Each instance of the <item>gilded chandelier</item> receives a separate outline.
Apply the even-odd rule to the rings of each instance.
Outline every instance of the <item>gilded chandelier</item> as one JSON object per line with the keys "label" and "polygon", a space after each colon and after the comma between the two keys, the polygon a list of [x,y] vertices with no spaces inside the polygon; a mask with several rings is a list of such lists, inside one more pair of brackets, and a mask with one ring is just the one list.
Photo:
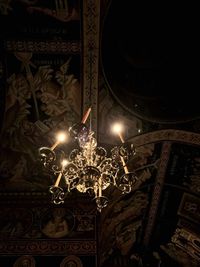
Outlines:
{"label": "gilded chandelier", "polygon": [[78,147],[73,149],[67,156],[64,151],[58,149],[59,144],[65,141],[66,136],[63,132],[57,136],[57,140],[53,146],[49,147],[43,147],[39,148],[39,156],[45,168],[51,171],[56,176],[55,183],[49,187],[49,191],[52,196],[52,202],[55,204],[62,204],[68,192],[73,190],[77,190],[82,193],[88,193],[95,199],[98,211],[101,211],[108,203],[108,198],[104,195],[104,191],[110,186],[115,186],[123,193],[129,193],[137,180],[135,173],[128,170],[127,163],[135,153],[135,150],[132,144],[125,144],[120,128],[115,126],[115,131],[118,135],[121,141],[121,144],[112,148],[109,154],[107,153],[106,149],[97,145],[97,141],[94,136],[94,132],[85,124],[89,116],[90,116],[91,108],[89,108],[83,117],[82,121],[71,126],[68,132],[71,138],[77,142]]}

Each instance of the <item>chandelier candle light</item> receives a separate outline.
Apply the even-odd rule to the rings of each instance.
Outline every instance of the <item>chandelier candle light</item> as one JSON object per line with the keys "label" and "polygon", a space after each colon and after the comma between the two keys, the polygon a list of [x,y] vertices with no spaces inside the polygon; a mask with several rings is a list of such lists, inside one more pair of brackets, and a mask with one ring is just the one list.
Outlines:
{"label": "chandelier candle light", "polygon": [[52,202],[55,204],[62,204],[68,192],[73,190],[77,190],[82,193],[87,193],[95,199],[98,211],[107,206],[108,202],[108,198],[102,193],[110,186],[115,186],[124,193],[129,193],[137,181],[137,177],[134,172],[129,172],[127,165],[129,161],[135,154],[135,150],[132,144],[125,143],[122,133],[122,128],[120,124],[115,124],[113,127],[113,132],[117,133],[121,141],[121,144],[112,148],[109,154],[109,156],[105,148],[97,146],[97,141],[94,136],[94,133],[91,129],[91,127],[87,127],[86,123],[91,113],[91,108],[89,108],[84,115],[80,123],[75,124],[69,128],[68,133],[72,139],[77,142],[78,147],[73,149],[68,155],[63,151],[58,149],[59,145],[66,140],[67,134],[61,133],[57,136],[57,140],[52,147],[43,147],[39,148],[39,157],[45,168],[57,176],[57,178],[54,184],[50,186],[49,191],[52,195]]}

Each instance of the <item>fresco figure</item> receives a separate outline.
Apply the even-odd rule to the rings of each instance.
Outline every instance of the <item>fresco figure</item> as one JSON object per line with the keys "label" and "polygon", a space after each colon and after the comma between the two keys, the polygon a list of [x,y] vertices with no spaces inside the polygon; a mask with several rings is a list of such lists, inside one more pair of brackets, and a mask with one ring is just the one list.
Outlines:
{"label": "fresco figure", "polygon": [[36,167],[38,154],[37,148],[43,146],[50,146],[53,142],[53,137],[59,129],[67,129],[80,119],[81,93],[79,79],[71,71],[70,66],[74,62],[72,57],[68,58],[65,63],[54,68],[49,65],[35,66],[32,60],[33,54],[28,52],[16,52],[13,59],[17,63],[21,65],[20,71],[12,72],[7,80],[8,88],[6,95],[5,118],[3,122],[0,148],[0,170],[1,180],[5,187],[12,188],[19,188],[25,190],[42,188],[46,188],[50,183],[51,175],[46,173],[42,183],[36,178],[42,176],[40,167]]}
{"label": "fresco figure", "polygon": [[83,267],[82,263],[79,257],[76,257],[75,255],[72,255],[65,257],[62,261],[60,265],[60,267]]}
{"label": "fresco figure", "polygon": [[46,223],[42,228],[42,232],[47,236],[53,238],[60,238],[65,236],[69,234],[70,230],[71,230],[69,225],[65,216],[66,214],[66,213],[65,209],[59,208],[58,209],[54,209],[52,213],[52,216]]}
{"label": "fresco figure", "polygon": [[31,256],[21,256],[21,257],[17,259],[13,266],[14,267],[35,267],[35,261],[33,257]]}

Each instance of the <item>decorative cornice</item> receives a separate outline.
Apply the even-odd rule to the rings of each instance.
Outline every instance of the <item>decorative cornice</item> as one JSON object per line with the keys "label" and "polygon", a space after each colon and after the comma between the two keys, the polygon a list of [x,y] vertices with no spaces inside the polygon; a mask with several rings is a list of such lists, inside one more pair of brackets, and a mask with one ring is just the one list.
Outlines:
{"label": "decorative cornice", "polygon": [[20,52],[24,52],[45,53],[63,53],[76,54],[80,54],[81,50],[80,41],[61,41],[55,40],[41,41],[37,41],[29,40],[31,41],[19,40],[8,40],[4,43],[4,47],[6,51],[12,52],[16,51]]}
{"label": "decorative cornice", "polygon": [[96,241],[89,241],[83,240],[79,241],[61,240],[44,240],[30,241],[32,240],[25,241],[21,241],[23,240],[18,241],[14,240],[16,241],[4,241],[0,242],[0,255],[14,255],[12,254],[22,255],[26,252],[26,255],[64,255],[68,254],[81,255],[85,255],[96,254]]}
{"label": "decorative cornice", "polygon": [[188,143],[194,145],[200,145],[200,134],[187,131],[170,129],[165,129],[167,130],[160,130],[147,133],[132,137],[127,140],[128,142],[132,142],[136,147],[147,144],[151,143],[167,141],[176,142]]}

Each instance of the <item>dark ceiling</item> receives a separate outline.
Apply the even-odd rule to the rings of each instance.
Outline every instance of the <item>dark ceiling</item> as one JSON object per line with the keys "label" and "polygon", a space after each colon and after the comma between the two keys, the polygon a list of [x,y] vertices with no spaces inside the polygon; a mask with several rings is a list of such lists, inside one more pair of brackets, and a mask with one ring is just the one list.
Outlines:
{"label": "dark ceiling", "polygon": [[102,34],[102,48],[101,55],[104,74],[108,84],[113,94],[120,103],[133,114],[139,117],[153,122],[168,123],[177,123],[197,119],[200,115],[200,111],[197,98],[199,83],[198,67],[199,43],[198,38],[196,33],[198,30],[196,13],[193,5],[163,3],[157,4],[129,1],[125,1],[122,5],[120,1],[112,1],[103,19]]}

